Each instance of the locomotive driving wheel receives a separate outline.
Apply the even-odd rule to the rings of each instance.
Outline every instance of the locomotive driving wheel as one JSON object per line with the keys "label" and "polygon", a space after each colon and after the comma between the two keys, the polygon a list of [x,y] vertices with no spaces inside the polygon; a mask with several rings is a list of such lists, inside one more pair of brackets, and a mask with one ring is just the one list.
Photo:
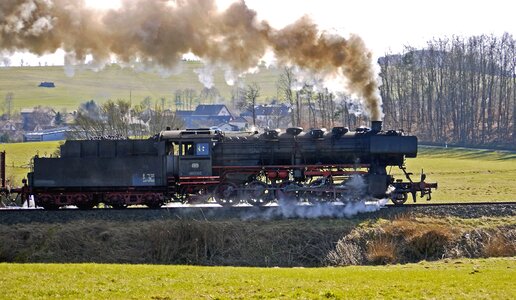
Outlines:
{"label": "locomotive driving wheel", "polygon": [[270,196],[267,184],[260,181],[253,181],[246,186],[245,196],[248,203],[254,206],[261,206],[266,204],[270,202]]}
{"label": "locomotive driving wheel", "polygon": [[235,184],[228,182],[224,183],[222,183],[217,186],[214,193],[215,199],[219,205],[226,207],[227,206],[231,206],[235,204],[237,204],[238,192],[237,187]]}
{"label": "locomotive driving wheel", "polygon": [[334,195],[331,184],[330,185],[324,177],[323,179],[319,179],[312,182],[308,185],[308,190],[302,194],[306,201],[311,204],[315,204],[327,202],[332,201],[334,197]]}
{"label": "locomotive driving wheel", "polygon": [[50,194],[36,194],[35,197],[35,202],[36,206],[38,206],[42,207],[46,210],[56,210],[60,208],[61,207],[57,204],[56,197]]}
{"label": "locomotive driving wheel", "polygon": [[276,198],[277,198],[279,202],[288,203],[294,203],[298,201],[299,192],[302,187],[303,187],[300,183],[292,182],[288,181],[290,182],[285,182],[280,185],[280,189],[277,190],[276,194]]}
{"label": "locomotive driving wheel", "polygon": [[408,198],[408,194],[406,193],[399,193],[393,192],[391,195],[391,201],[396,205],[402,205],[406,202]]}

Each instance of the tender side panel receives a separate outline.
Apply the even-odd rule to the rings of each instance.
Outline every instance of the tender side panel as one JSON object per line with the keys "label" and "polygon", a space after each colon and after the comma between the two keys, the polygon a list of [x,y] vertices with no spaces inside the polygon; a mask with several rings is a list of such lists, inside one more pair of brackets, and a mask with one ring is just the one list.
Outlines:
{"label": "tender side panel", "polygon": [[134,156],[130,157],[93,157],[81,158],[77,157],[57,158],[37,158],[34,162],[34,174],[33,187],[111,187],[134,186],[138,187],[149,186],[163,186],[165,181],[163,177],[164,172],[163,167],[163,161],[162,157],[156,156]]}
{"label": "tender side panel", "polygon": [[114,157],[137,156],[164,155],[164,142],[156,142],[152,140],[86,140],[76,141],[72,140],[67,142],[61,146],[61,158],[78,157]]}

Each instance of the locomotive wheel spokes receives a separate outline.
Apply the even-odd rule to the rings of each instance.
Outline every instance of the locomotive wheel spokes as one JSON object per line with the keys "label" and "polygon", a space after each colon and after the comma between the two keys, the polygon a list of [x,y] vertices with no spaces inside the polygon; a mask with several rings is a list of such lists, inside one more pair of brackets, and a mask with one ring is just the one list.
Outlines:
{"label": "locomotive wheel spokes", "polygon": [[215,190],[215,198],[218,204],[222,206],[231,206],[238,203],[237,202],[238,194],[236,185],[232,183],[220,183]]}
{"label": "locomotive wheel spokes", "polygon": [[161,197],[159,195],[153,194],[146,194],[148,195],[144,195],[144,202],[146,206],[152,209],[159,209],[163,205],[163,201]]}
{"label": "locomotive wheel spokes", "polygon": [[393,192],[391,195],[391,201],[396,205],[402,205],[406,202],[408,198],[408,194],[406,193],[399,193]]}
{"label": "locomotive wheel spokes", "polygon": [[42,207],[46,210],[56,210],[60,208],[56,201],[56,197],[50,194],[36,194],[35,197],[35,205],[38,206]]}
{"label": "locomotive wheel spokes", "polygon": [[96,204],[93,200],[93,196],[89,194],[77,194],[72,196],[75,204],[79,209],[84,210],[88,210],[93,208]]}
{"label": "locomotive wheel spokes", "polygon": [[299,201],[298,200],[298,193],[302,185],[298,183],[292,182],[285,182],[279,187],[281,188],[277,190],[276,195],[278,202],[282,202],[281,201],[290,203]]}
{"label": "locomotive wheel spokes", "polygon": [[108,194],[105,196],[105,200],[106,198],[105,204],[110,206],[111,208],[118,209],[126,208],[128,205],[126,204],[124,199],[120,195],[113,193],[115,194]]}
{"label": "locomotive wheel spokes", "polygon": [[320,178],[310,183],[308,187],[308,191],[304,193],[307,203],[314,204],[326,202],[330,202],[335,200],[335,191],[330,179],[326,178]]}
{"label": "locomotive wheel spokes", "polygon": [[261,206],[266,204],[270,202],[270,196],[267,184],[259,181],[253,181],[246,186],[246,191],[245,193],[246,201],[250,204],[254,206]]}

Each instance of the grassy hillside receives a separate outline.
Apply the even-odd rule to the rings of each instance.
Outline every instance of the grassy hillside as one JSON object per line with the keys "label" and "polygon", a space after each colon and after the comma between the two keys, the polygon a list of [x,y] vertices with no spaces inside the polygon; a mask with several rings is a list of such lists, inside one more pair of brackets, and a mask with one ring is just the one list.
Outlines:
{"label": "grassy hillside", "polygon": [[[417,158],[407,160],[408,170],[414,173],[413,180],[419,180],[419,174],[422,168],[427,175],[427,182],[439,182],[439,187],[433,195],[433,202],[460,201],[499,201],[516,200],[516,152],[480,150],[454,148],[421,147]],[[0,151],[7,151],[7,173],[14,178],[14,182],[19,183],[29,170],[30,159],[35,155],[48,156],[55,152],[60,142],[41,142],[39,143],[24,143],[0,144]],[[403,178],[398,168],[393,167],[391,171],[399,178]],[[423,198],[417,200],[424,202]]]}
{"label": "grassy hillside", "polygon": [[[13,106],[14,110],[41,105],[61,109],[75,110],[80,103],[93,99],[98,102],[109,100],[124,99],[129,100],[131,94],[132,103],[137,103],[148,96],[155,100],[165,97],[169,102],[169,107],[173,107],[172,102],[175,90],[179,89],[192,88],[200,92],[203,87],[194,70],[203,67],[199,62],[184,62],[181,74],[163,77],[156,72],[139,72],[129,68],[122,68],[114,64],[98,72],[84,69],[77,69],[73,77],[68,77],[65,73],[63,67],[20,67],[0,68],[0,99],[1,103],[8,92],[14,93]],[[257,82],[261,88],[261,98],[276,96],[276,82],[279,74],[277,70],[262,69],[259,73],[246,75],[246,82]],[[223,71],[217,70],[214,77],[215,86],[224,98],[229,99],[232,87],[225,83]],[[55,82],[56,88],[41,88],[37,85],[43,81]]]}
{"label": "grassy hillside", "polygon": [[514,259],[453,260],[435,263],[426,263],[374,267],[314,268],[301,268],[289,269],[175,266],[82,264],[0,264],[2,299],[22,299],[33,298],[52,299],[56,298],[69,299],[83,298],[102,299],[214,299],[238,298],[242,299],[259,298],[291,299],[296,298],[328,298],[332,299],[349,298],[371,299],[382,298],[410,299],[419,298],[457,299],[455,298],[474,299],[487,298],[514,299],[516,292],[514,281],[516,275]]}

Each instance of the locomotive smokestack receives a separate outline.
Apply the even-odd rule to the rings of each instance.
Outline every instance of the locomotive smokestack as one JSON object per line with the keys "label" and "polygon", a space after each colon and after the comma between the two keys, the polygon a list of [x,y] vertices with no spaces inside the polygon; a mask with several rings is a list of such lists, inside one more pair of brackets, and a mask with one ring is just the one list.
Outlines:
{"label": "locomotive smokestack", "polygon": [[375,132],[379,132],[382,131],[382,121],[372,121],[371,126],[371,131]]}

